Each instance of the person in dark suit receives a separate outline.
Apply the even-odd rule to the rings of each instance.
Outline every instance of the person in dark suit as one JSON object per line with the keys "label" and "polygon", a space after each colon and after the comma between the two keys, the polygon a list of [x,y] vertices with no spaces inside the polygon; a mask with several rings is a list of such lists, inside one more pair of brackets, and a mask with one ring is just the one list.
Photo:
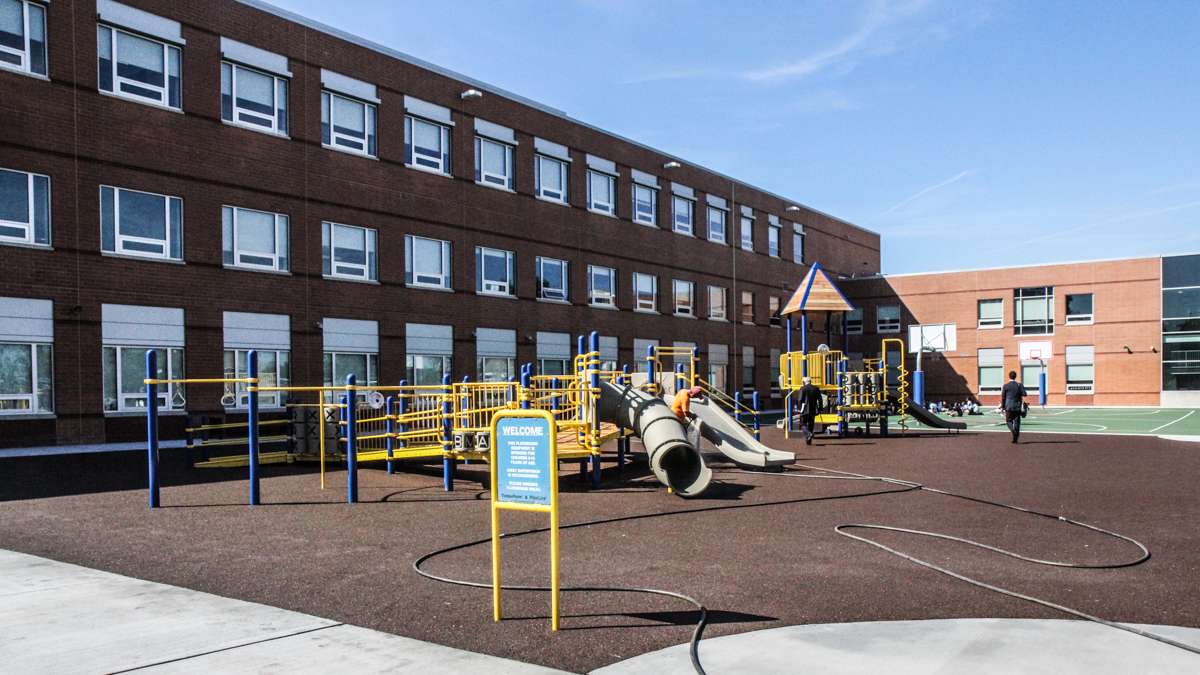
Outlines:
{"label": "person in dark suit", "polygon": [[801,417],[802,430],[805,435],[806,444],[811,445],[814,433],[815,423],[815,417],[821,408],[822,396],[819,388],[811,383],[811,379],[805,375],[803,379],[803,385],[799,392],[799,413]]}
{"label": "person in dark suit", "polygon": [[1024,397],[1028,395],[1022,383],[1016,381],[1016,371],[1008,372],[1009,380],[1002,388],[1002,406],[1005,415],[1006,423],[1012,434],[1012,443],[1018,443],[1024,402]]}

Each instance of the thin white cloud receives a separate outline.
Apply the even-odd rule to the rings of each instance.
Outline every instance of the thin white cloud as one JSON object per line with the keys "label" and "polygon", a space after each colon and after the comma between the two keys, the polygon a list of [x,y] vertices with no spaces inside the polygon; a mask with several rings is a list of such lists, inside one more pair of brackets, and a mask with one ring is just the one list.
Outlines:
{"label": "thin white cloud", "polygon": [[1123,223],[1200,207],[1200,200],[1197,200],[1178,204],[1150,209],[1129,212],[1111,217],[1061,230],[1055,231],[1019,242],[1010,248],[1016,248],[1036,243],[1058,239],[1079,232],[1109,225]]}
{"label": "thin white cloud", "polygon": [[976,172],[978,169],[973,168],[962,171],[951,177],[929,186],[925,187],[904,199],[885,211],[884,214],[892,213],[925,196],[935,191],[951,185]]}

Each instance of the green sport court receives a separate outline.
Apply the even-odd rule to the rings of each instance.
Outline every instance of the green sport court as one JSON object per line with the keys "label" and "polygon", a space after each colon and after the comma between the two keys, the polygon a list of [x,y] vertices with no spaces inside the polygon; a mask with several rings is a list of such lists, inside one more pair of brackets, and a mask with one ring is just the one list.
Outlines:
{"label": "green sport court", "polygon": [[[1116,434],[1195,437],[1200,441],[1200,408],[1143,408],[1041,407],[1031,406],[1027,417],[1022,420],[1021,433],[1069,433]],[[971,431],[1007,431],[1002,414],[989,409],[984,414],[959,417],[943,414],[938,415],[950,421],[964,422]],[[910,429],[931,429],[910,418],[907,423]]]}

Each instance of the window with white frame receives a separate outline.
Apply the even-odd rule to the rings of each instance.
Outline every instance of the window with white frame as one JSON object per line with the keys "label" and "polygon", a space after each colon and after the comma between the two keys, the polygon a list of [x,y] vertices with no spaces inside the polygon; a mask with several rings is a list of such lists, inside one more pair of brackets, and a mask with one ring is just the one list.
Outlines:
{"label": "window with white frame", "polygon": [[727,242],[726,235],[727,211],[713,206],[708,206],[708,240],[723,244]]}
{"label": "window with white frame", "polygon": [[222,206],[223,247],[223,264],[227,266],[263,270],[285,272],[289,270],[288,219],[287,215],[229,206]]}
{"label": "window with white frame", "polygon": [[562,301],[569,301],[568,274],[568,261],[538,256],[536,260],[536,279],[538,287],[538,298]]}
{"label": "window with white frame", "polygon": [[41,4],[27,0],[0,0],[0,67],[21,71],[43,76],[47,75],[47,64],[45,7]]}
{"label": "window with white frame", "polygon": [[900,332],[900,307],[896,305],[885,305],[876,307],[876,317],[877,321],[876,332],[881,334],[896,333]]}
{"label": "window with white frame", "polygon": [[588,169],[588,208],[593,211],[610,215],[615,215],[615,188],[616,178],[610,174]]}
{"label": "window with white frame", "polygon": [[182,200],[176,197],[102,185],[100,189],[101,207],[102,250],[107,252],[145,257],[178,260],[182,260]]}
{"label": "window with white frame", "polygon": [[[286,350],[256,349],[258,356],[258,375],[260,387],[290,387],[290,351]],[[224,353],[224,377],[228,379],[239,379],[249,377],[248,364],[249,349],[235,349],[225,348]],[[222,399],[222,405],[227,408],[244,409],[248,407],[248,394],[247,385],[243,383],[226,383]],[[281,407],[286,397],[285,392],[273,391],[264,391],[259,394],[259,405],[266,408]]]}
{"label": "window with white frame", "polygon": [[616,307],[617,279],[615,269],[601,266],[588,265],[588,284],[589,304],[602,307]]}
{"label": "window with white frame", "polygon": [[569,369],[568,365],[569,359],[565,358],[538,358],[538,374],[547,376],[566,375]]}
{"label": "window with white frame", "polygon": [[425,386],[442,384],[444,377],[450,373],[451,363],[451,357],[443,355],[431,354],[420,354],[408,353],[406,357],[406,377],[411,384],[419,386]]}
{"label": "window with white frame", "polygon": [[50,180],[48,176],[0,168],[0,242],[50,246]]}
{"label": "window with white frame", "polygon": [[[368,320],[325,317],[321,320],[323,363],[322,383],[327,387],[344,387],[348,374],[354,374],[356,384],[362,386],[372,386],[378,383],[379,330],[377,321]],[[328,390],[325,394],[329,402],[337,402],[342,393]],[[358,400],[365,400],[365,390],[357,395]]]}
{"label": "window with white frame", "polygon": [[780,257],[780,247],[781,227],[774,225],[770,225],[768,228],[768,255],[772,257]]}
{"label": "window with white frame", "polygon": [[141,35],[135,34],[110,25],[99,24],[97,36],[98,68],[98,89],[120,96],[178,110],[181,106],[181,51],[177,46]]}
{"label": "window with white frame", "polygon": [[633,281],[635,296],[635,309],[639,311],[657,312],[657,277],[653,275],[635,272],[633,275]]}
{"label": "window with white frame", "polygon": [[337,387],[346,385],[346,379],[349,374],[354,374],[357,386],[376,386],[378,382],[378,354],[373,352],[344,352],[327,350],[323,352],[323,386],[328,387]]}
{"label": "window with white frame", "polygon": [[694,303],[694,283],[690,281],[675,279],[673,281],[673,294],[674,314],[680,316],[686,316],[690,317],[695,316]]}
{"label": "window with white frame", "polygon": [[1014,335],[1052,335],[1054,331],[1054,287],[1040,287],[1020,288],[1014,289]]}
{"label": "window with white frame", "polygon": [[750,395],[757,390],[756,381],[755,347],[746,344],[742,348],[742,390],[745,395]]}
{"label": "window with white frame", "polygon": [[[781,299],[777,296],[769,296],[768,300],[769,324],[772,326],[781,326],[783,317],[779,316]],[[826,314],[826,322],[830,318]]]}
{"label": "window with white frame", "polygon": [[476,341],[476,377],[481,382],[511,382],[514,378],[516,350],[516,331],[512,329],[500,329],[479,327],[474,330]]}
{"label": "window with white frame", "polygon": [[376,157],[376,105],[335,93],[331,91],[321,91],[322,140],[323,146],[371,157]]}
{"label": "window with white frame", "polygon": [[709,285],[708,288],[708,318],[712,320],[727,320],[727,289],[723,287]]}
{"label": "window with white frame", "polygon": [[978,349],[977,353],[978,365],[978,394],[1000,394],[1004,381],[1004,353],[1002,348],[990,348],[986,349]]}
{"label": "window with white frame", "polygon": [[476,292],[489,295],[510,296],[515,295],[515,258],[514,253],[510,251],[485,247],[476,247],[475,251],[476,259]]}
{"label": "window with white frame", "polygon": [[1021,382],[1029,395],[1037,395],[1040,391],[1040,375],[1043,367],[1041,362],[1036,360],[1023,360],[1021,363]]}
{"label": "window with white frame", "polygon": [[54,412],[53,384],[53,344],[0,341],[0,415],[35,414],[48,414]]}
{"label": "window with white frame", "polygon": [[672,214],[673,230],[678,233],[692,235],[693,231],[693,216],[695,201],[678,195],[672,195]]}
{"label": "window with white frame", "polygon": [[509,382],[513,380],[514,374],[515,359],[510,357],[486,356],[479,356],[477,360],[477,378],[482,382]]}
{"label": "window with white frame", "polygon": [[797,264],[803,264],[804,260],[804,240],[805,234],[803,226],[798,223],[793,223],[793,262]]}
{"label": "window with white frame", "polygon": [[1078,294],[1066,294],[1066,310],[1065,323],[1068,325],[1089,325],[1093,323],[1093,293],[1082,293]]}
{"label": "window with white frame", "polygon": [[538,153],[535,157],[535,175],[536,193],[538,197],[556,202],[567,203],[568,164],[566,161]]}
{"label": "window with white frame", "polygon": [[512,190],[514,182],[513,167],[513,147],[508,144],[480,136],[475,137],[475,178],[476,182],[486,185]]}
{"label": "window with white frame", "polygon": [[406,284],[419,287],[448,289],[452,288],[451,272],[451,242],[412,235],[405,235],[405,262]]}
{"label": "window with white frame", "polygon": [[751,291],[742,291],[740,296],[741,300],[740,311],[740,319],[742,323],[749,324],[753,324],[755,319],[754,314],[754,293]]}
{"label": "window with white frame", "polygon": [[740,242],[742,250],[750,251],[754,251],[753,232],[753,219],[743,215],[740,219]]}
{"label": "window with white frame", "polygon": [[368,281],[377,281],[377,234],[375,229],[336,223],[326,221],[322,223],[322,253],[323,275],[327,277]]}
{"label": "window with white frame", "polygon": [[657,226],[656,216],[657,190],[643,184],[633,183],[633,222],[653,226]]}
{"label": "window with white frame", "polygon": [[1066,389],[1066,394],[1092,394],[1094,390],[1095,369],[1094,364],[1094,346],[1075,346],[1065,347]]}
{"label": "window with white frame", "polygon": [[860,335],[863,333],[864,315],[862,308],[856,308],[845,313],[845,318],[846,334],[851,335]]}
{"label": "window with white frame", "polygon": [[[184,378],[183,349],[178,347],[163,348],[148,345],[136,346],[103,346],[102,353],[102,376],[104,392],[104,411],[110,412],[143,411],[146,407],[146,352],[152,348],[156,353],[157,379],[180,379]],[[174,383],[157,386],[157,402],[159,410],[183,410],[186,403],[183,385]]]}
{"label": "window with white frame", "polygon": [[977,328],[982,329],[994,329],[1003,327],[1003,299],[982,299],[977,302],[977,309],[978,319]]}
{"label": "window with white frame", "polygon": [[448,175],[451,171],[450,156],[450,127],[410,115],[405,116],[405,139],[406,163],[410,166],[427,169]]}
{"label": "window with white frame", "polygon": [[288,133],[288,82],[286,78],[231,62],[221,61],[221,112],[223,120],[257,130],[284,135]]}

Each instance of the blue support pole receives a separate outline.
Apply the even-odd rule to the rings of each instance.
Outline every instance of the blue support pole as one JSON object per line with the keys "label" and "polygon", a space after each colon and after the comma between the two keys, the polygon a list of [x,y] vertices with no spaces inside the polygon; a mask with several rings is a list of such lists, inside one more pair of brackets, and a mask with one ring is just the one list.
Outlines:
{"label": "blue support pole", "polygon": [[387,458],[386,467],[387,474],[394,474],[394,468],[393,464],[395,423],[393,411],[396,401],[395,396],[387,396],[385,404],[385,411],[386,454]]}
{"label": "blue support pole", "polygon": [[838,429],[838,433],[839,437],[844,437],[847,431],[846,413],[843,407],[845,403],[844,394],[844,389],[847,365],[846,361],[840,360],[838,363],[838,376],[836,380],[838,386],[837,393],[837,400],[839,416]]}
{"label": "blue support pole", "polygon": [[[450,397],[452,391],[450,374],[445,374],[442,379],[444,398],[441,406],[442,418],[442,430],[443,450],[453,441],[452,408]],[[454,479],[456,471],[456,460],[451,457],[443,456],[443,478],[444,490],[448,492],[454,490]]]}
{"label": "blue support pole", "polygon": [[1047,404],[1047,375],[1045,371],[1045,367],[1043,362],[1041,371],[1039,374],[1039,405],[1043,407]]}
{"label": "blue support pole", "polygon": [[752,422],[753,431],[756,440],[761,440],[760,427],[760,402],[759,393],[757,390],[752,393],[752,407],[755,413]]}
{"label": "blue support pole", "polygon": [[843,342],[843,354],[846,354],[849,350],[849,339],[847,317],[847,312],[841,312],[841,318]]}
{"label": "blue support pole", "polygon": [[[790,387],[793,382],[792,361],[790,354],[792,350],[792,321],[790,315],[785,319],[785,351],[789,354],[786,365],[787,369],[787,379]],[[792,426],[793,422],[793,404],[792,397],[785,392],[785,427],[787,435],[790,435],[794,430]]]}
{"label": "blue support pole", "polygon": [[925,405],[924,388],[924,374],[922,370],[915,370],[913,373],[913,399],[916,404],[923,406]]}
{"label": "blue support pole", "polygon": [[[599,487],[602,475],[602,462],[599,454],[591,456],[592,468],[592,487]],[[588,367],[588,386],[594,392],[598,391],[600,383],[600,378],[598,370],[599,364],[594,363]],[[598,436],[599,430],[599,421],[596,403],[596,395],[588,394],[594,396],[590,404],[591,410],[591,422],[592,432]],[[593,330],[588,336],[588,353],[597,354],[599,350],[599,333]]]}
{"label": "blue support pole", "polygon": [[[469,408],[469,398],[464,391],[464,395],[462,408],[465,413]],[[464,375],[462,381],[464,384],[469,382],[469,376]],[[470,464],[470,459],[464,459],[463,462],[465,464]],[[467,442],[466,438],[464,438],[464,449]],[[464,420],[466,419],[464,415]]]}
{"label": "blue support pole", "polygon": [[352,373],[347,375],[346,380],[347,392],[346,396],[347,404],[345,408],[346,432],[347,503],[356,503],[358,499],[357,458],[357,432],[356,428],[357,416],[356,404],[357,398],[352,388],[356,385],[356,375]]}
{"label": "blue support pole", "polygon": [[[807,313],[803,310],[800,314],[800,323],[801,351],[803,354],[807,355],[807,334],[808,330]],[[808,369],[807,358],[802,359],[802,376],[809,376]]]}
{"label": "blue support pole", "polygon": [[[520,376],[520,384],[523,389],[529,389],[531,382],[531,373],[529,369],[523,369]],[[529,409],[531,406],[530,402],[527,398],[520,402],[520,409]]]}
{"label": "blue support pole", "polygon": [[736,390],[734,396],[735,405],[734,408],[734,417],[736,422],[741,423],[741,414],[740,412],[742,395],[741,390]]}
{"label": "blue support pole", "polygon": [[686,378],[684,372],[684,364],[676,362],[674,370],[675,374],[675,387],[676,391],[687,388],[686,383]]}
{"label": "blue support pole", "polygon": [[657,382],[656,361],[656,346],[652,344],[647,346],[647,367],[648,383],[652,385]]}
{"label": "blue support pole", "polygon": [[[148,486],[148,499],[149,509],[158,508],[160,504],[160,493],[158,475],[159,448],[158,433],[157,384],[146,384],[147,452]],[[151,349],[146,351],[146,379],[157,379],[157,355],[155,350]]]}
{"label": "blue support pole", "polygon": [[257,390],[258,386],[258,357],[257,350],[250,350],[247,354],[247,376],[254,382],[248,388],[248,428],[249,502],[252,507],[260,503],[259,469],[260,436],[259,431],[259,394]]}
{"label": "blue support pole", "polygon": [[[401,391],[397,398],[397,403],[396,408],[398,417],[402,418],[408,411],[408,399]],[[397,421],[396,427],[397,433],[403,436],[408,430],[408,424],[401,419]],[[407,439],[401,438],[397,442],[397,447],[402,449],[407,447]],[[406,380],[402,379],[399,381],[399,385],[402,389],[407,386]]]}

